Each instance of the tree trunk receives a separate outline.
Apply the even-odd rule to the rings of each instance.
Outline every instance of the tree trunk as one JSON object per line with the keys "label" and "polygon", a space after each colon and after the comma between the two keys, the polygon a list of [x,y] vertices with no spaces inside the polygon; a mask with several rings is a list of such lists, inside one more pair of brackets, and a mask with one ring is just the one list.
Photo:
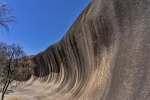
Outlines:
{"label": "tree trunk", "polygon": [[5,99],[4,98],[4,95],[6,91],[7,83],[8,85],[7,79],[6,81],[2,91],[2,95],[1,100]]}
{"label": "tree trunk", "polygon": [[4,100],[4,96],[8,87],[10,83],[10,79],[8,82],[7,80],[3,88],[1,100]]}

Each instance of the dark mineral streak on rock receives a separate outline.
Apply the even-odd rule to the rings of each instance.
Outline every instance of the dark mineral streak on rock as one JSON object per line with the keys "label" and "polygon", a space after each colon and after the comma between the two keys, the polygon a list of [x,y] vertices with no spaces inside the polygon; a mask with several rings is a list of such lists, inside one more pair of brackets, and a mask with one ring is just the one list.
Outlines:
{"label": "dark mineral streak on rock", "polygon": [[[70,28],[64,37],[58,42],[50,46],[44,51],[36,55],[33,60],[36,64],[35,71],[35,76],[40,77],[39,82],[44,81],[47,82],[44,86],[39,87],[39,91],[33,95],[37,96],[40,95],[43,100],[47,100],[51,99],[56,100],[150,100],[150,0],[93,0],[83,11],[74,23]],[[39,85],[34,85],[34,81],[30,81],[33,82],[33,86],[37,86]]]}

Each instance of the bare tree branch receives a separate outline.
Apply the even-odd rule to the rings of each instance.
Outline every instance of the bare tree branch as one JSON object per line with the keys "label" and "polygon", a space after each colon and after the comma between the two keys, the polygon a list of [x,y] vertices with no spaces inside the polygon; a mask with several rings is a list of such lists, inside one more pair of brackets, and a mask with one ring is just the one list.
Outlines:
{"label": "bare tree branch", "polygon": [[15,16],[13,14],[13,9],[10,9],[6,3],[2,3],[1,5],[0,3],[0,25],[3,29],[4,27],[8,33],[9,31],[9,26],[12,22],[13,23],[17,22]]}

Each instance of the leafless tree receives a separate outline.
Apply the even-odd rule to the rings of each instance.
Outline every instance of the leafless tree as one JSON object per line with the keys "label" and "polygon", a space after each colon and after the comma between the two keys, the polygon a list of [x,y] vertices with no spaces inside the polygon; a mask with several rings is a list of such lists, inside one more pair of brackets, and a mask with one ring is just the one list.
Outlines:
{"label": "leafless tree", "polygon": [[0,3],[0,25],[1,27],[7,29],[5,30],[9,32],[9,25],[12,23],[16,22],[16,19],[14,15],[13,14],[13,9],[9,8],[7,4],[6,3],[2,3],[1,5]]}

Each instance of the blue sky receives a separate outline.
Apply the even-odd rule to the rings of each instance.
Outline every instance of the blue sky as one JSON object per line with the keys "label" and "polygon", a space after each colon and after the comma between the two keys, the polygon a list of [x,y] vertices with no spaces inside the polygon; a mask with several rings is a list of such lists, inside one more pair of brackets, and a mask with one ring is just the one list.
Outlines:
{"label": "blue sky", "polygon": [[3,41],[9,44],[15,43],[16,44],[20,44],[21,47],[22,45],[25,51],[29,55],[34,55],[44,50],[49,46],[59,41],[63,36],[69,29],[73,23],[82,11],[91,1],[92,0],[0,0],[0,3],[5,2],[10,8],[14,9],[14,15],[15,15],[18,22],[12,26],[11,24],[10,29],[10,33],[8,34],[3,28],[3,32],[4,33],[0,32],[0,41]]}

